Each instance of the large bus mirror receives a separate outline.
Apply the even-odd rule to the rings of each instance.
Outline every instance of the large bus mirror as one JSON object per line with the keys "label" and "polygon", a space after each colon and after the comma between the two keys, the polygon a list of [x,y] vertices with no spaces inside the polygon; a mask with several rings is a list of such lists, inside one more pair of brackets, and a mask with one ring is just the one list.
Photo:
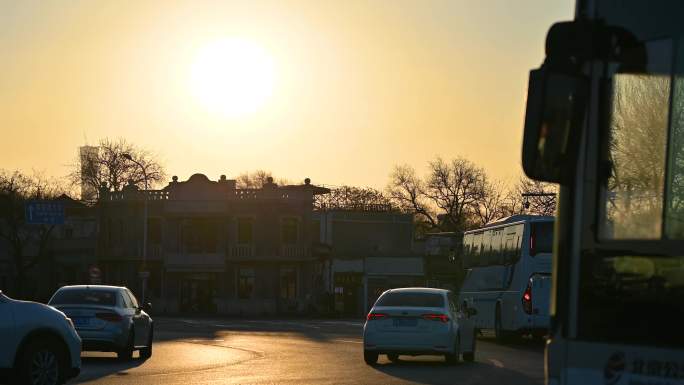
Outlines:
{"label": "large bus mirror", "polygon": [[543,66],[530,72],[523,144],[522,165],[526,175],[535,180],[557,183],[568,182],[574,170],[576,162],[576,155],[588,100],[588,79],[583,73],[583,65],[592,60],[601,60],[619,63],[633,71],[644,67],[646,60],[643,46],[632,33],[622,28],[605,25],[601,22],[572,21],[556,23],[550,28],[546,40],[546,56]]}
{"label": "large bus mirror", "polygon": [[560,183],[567,180],[574,168],[576,150],[586,107],[587,99],[587,80],[580,76],[572,76],[568,74],[557,72],[552,72],[543,66],[530,72],[523,144],[523,154],[522,165],[526,175],[533,179],[547,182]]}

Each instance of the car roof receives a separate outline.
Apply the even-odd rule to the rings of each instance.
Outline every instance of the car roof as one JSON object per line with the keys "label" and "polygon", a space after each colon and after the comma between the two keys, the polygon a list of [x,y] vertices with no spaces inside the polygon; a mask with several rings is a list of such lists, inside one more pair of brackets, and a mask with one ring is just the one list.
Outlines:
{"label": "car roof", "polygon": [[424,293],[445,294],[451,291],[450,290],[436,288],[416,287],[407,287],[405,288],[398,288],[387,290],[388,294],[390,292],[409,292]]}
{"label": "car roof", "polygon": [[62,286],[59,290],[91,290],[112,291],[119,291],[127,288],[119,286],[100,285],[71,285],[67,286]]}

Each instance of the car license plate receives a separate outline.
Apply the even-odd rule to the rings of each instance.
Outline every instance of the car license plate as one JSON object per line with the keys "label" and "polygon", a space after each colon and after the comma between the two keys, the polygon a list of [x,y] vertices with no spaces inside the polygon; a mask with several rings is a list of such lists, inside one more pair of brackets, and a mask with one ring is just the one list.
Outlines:
{"label": "car license plate", "polygon": [[413,327],[417,326],[417,319],[415,318],[394,318],[393,321],[394,327]]}
{"label": "car license plate", "polygon": [[77,327],[81,326],[85,326],[89,325],[89,318],[85,317],[73,317],[72,320],[75,326]]}

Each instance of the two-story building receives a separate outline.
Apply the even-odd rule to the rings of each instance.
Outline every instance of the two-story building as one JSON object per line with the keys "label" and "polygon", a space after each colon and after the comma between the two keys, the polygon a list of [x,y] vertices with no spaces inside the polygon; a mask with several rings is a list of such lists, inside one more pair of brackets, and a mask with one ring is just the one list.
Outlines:
{"label": "two-story building", "polygon": [[325,292],[323,270],[325,255],[319,255],[313,245],[319,230],[312,225],[313,195],[329,193],[328,189],[312,185],[308,179],[301,185],[277,186],[271,179],[260,189],[241,189],[236,187],[236,182],[223,176],[217,181],[209,180],[204,174],[194,174],[185,182],[176,177],[162,190],[139,190],[131,184],[120,192],[101,191],[98,204],[100,227],[98,246],[98,265],[104,283],[125,285],[132,288],[140,298],[146,281],[145,301],[153,302],[156,310],[170,313],[189,312],[257,315],[308,311],[320,300],[319,295]]}
{"label": "two-story building", "polygon": [[334,308],[336,312],[349,316],[364,316],[382,292],[391,288],[413,286],[424,286],[425,282],[422,252],[417,250],[414,241],[414,230],[413,215],[398,212],[386,205],[371,205],[367,207],[339,208],[316,211],[315,218],[319,227],[319,237],[321,244],[329,246],[329,257],[328,261],[326,283],[329,291],[334,294]]}

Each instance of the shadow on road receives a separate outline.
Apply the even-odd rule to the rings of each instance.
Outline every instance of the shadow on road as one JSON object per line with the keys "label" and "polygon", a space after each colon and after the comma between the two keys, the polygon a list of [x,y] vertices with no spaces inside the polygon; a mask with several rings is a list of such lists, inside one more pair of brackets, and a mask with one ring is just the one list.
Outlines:
{"label": "shadow on road", "polygon": [[351,323],[329,321],[325,320],[263,320],[225,319],[193,319],[171,318],[160,318],[154,322],[157,324],[156,330],[163,329],[164,333],[155,333],[155,341],[165,341],[179,339],[203,339],[208,340],[228,337],[233,333],[239,333],[243,335],[294,335],[311,340],[323,342],[343,337],[360,337],[362,333],[362,326]]}
{"label": "shadow on road", "polygon": [[482,336],[478,336],[478,340],[484,341],[502,346],[505,346],[513,348],[518,349],[533,351],[543,351],[545,347],[546,343],[546,339],[539,339],[524,337],[513,338],[508,340],[504,342],[497,341],[493,335],[486,335]]}
{"label": "shadow on road", "polygon": [[498,367],[484,362],[460,363],[456,365],[446,364],[441,357],[434,357],[434,360],[423,360],[401,359],[394,363],[381,363],[372,367],[387,375],[418,384],[436,385],[445,383],[445,378],[449,378],[451,383],[466,384],[505,384],[509,385],[522,384],[526,385],[540,383],[539,380],[510,369]]}

